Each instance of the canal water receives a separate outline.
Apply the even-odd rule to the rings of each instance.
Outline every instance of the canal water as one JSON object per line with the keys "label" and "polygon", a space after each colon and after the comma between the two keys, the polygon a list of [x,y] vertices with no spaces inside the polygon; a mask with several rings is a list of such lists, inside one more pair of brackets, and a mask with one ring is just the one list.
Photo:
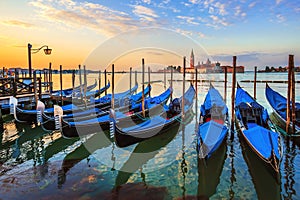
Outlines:
{"label": "canal water", "polygon": [[[280,166],[281,179],[278,183],[265,169],[259,160],[239,138],[237,133],[233,131],[234,139],[230,140],[230,131],[226,143],[208,160],[204,161],[198,159],[196,148],[197,139],[196,135],[199,110],[209,86],[209,82],[198,82],[198,93],[192,114],[179,124],[164,134],[134,145],[124,148],[118,148],[108,132],[101,132],[74,139],[64,139],[59,132],[45,132],[40,126],[16,123],[12,116],[4,116],[3,132],[1,133],[0,160],[0,199],[144,199],[192,199],[198,197],[202,199],[208,198],[213,199],[300,199],[300,145],[286,140],[282,137],[283,155]],[[157,95],[164,91],[164,74],[151,73],[152,89],[151,96]],[[211,74],[209,75],[199,75],[202,80],[211,80],[214,85],[224,95],[224,74]],[[240,82],[244,80],[253,80],[254,72],[247,72],[243,74],[237,74],[237,80],[244,89],[253,94],[253,83]],[[129,89],[129,74],[116,74],[116,93]],[[287,80],[287,73],[258,73],[257,80]],[[264,92],[265,83],[257,83],[257,100],[271,112],[272,111],[266,100]],[[179,97],[182,93],[182,74],[174,74],[173,86],[174,90],[173,97]],[[227,105],[231,110],[231,75],[228,75],[227,98]],[[271,87],[285,95],[287,84],[270,84]],[[71,75],[65,74],[63,80],[64,88],[71,87]],[[59,88],[59,75],[53,75],[54,81],[54,88]],[[93,83],[98,74],[88,74],[88,82]],[[300,102],[299,83],[296,89],[296,99]],[[194,78],[191,74],[187,74],[186,80]],[[300,74],[296,74],[296,80],[300,81]],[[138,82],[141,83],[141,74],[138,74]],[[190,83],[186,81],[185,88],[187,89]],[[102,88],[104,84],[104,76],[102,76]],[[169,73],[166,80],[170,79]],[[112,79],[110,74],[107,79]],[[165,86],[169,87],[169,81]],[[139,92],[142,84],[139,84]]]}

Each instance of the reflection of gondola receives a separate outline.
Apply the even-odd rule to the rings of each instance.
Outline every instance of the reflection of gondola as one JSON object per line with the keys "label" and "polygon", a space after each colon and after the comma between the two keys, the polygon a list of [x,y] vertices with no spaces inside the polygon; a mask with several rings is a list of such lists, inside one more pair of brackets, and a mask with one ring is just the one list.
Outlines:
{"label": "reflection of gondola", "polygon": [[81,138],[67,139],[61,136],[61,134],[60,133],[60,137],[51,142],[46,148],[45,148],[43,157],[44,161],[44,163],[48,161],[52,156],[60,152],[65,149],[69,146],[73,144]]}
{"label": "reflection of gondola", "polygon": [[88,138],[86,142],[85,142],[73,151],[71,153],[67,154],[63,160],[62,166],[58,173],[58,187],[60,187],[65,183],[66,179],[66,173],[74,166],[81,161],[89,156],[95,151],[99,149],[101,149],[110,145],[111,144],[111,140],[109,140],[107,134],[99,133],[97,133]]}
{"label": "reflection of gondola", "polygon": [[[1,145],[1,149],[5,150],[6,154],[6,157],[1,157],[1,162],[5,162],[10,159],[14,159],[18,160],[19,163],[28,160],[32,159],[36,159],[36,155],[37,151],[35,151],[35,148],[42,147],[43,149],[43,143],[41,142],[41,138],[43,138],[48,132],[42,131],[44,130],[40,127],[36,127],[32,128],[31,126],[25,125],[27,126],[24,125],[16,124],[17,128],[21,132],[18,132],[15,138],[15,139],[8,141]],[[30,145],[22,145],[30,141]]]}
{"label": "reflection of gondola", "polygon": [[271,200],[281,199],[281,195],[280,193],[281,187],[280,185],[267,170],[264,165],[258,158],[245,143],[244,141],[240,139],[242,150],[243,156],[248,166],[248,169],[252,178],[252,180],[254,184],[258,198],[259,199],[273,199]]}
{"label": "reflection of gondola", "polygon": [[200,159],[198,156],[198,196],[203,196],[210,197],[216,193],[216,189],[220,181],[220,176],[222,172],[226,156],[227,148],[227,143],[223,142],[219,147],[217,151],[215,151],[214,156],[213,156],[206,160]]}
{"label": "reflection of gondola", "polygon": [[[176,135],[178,133],[180,126],[180,124],[176,124],[178,125],[174,126],[166,132],[166,133],[141,142],[136,146],[129,158],[124,164],[121,169],[120,169],[116,178],[115,186],[117,187],[121,185],[126,183],[130,176],[135,172],[142,167],[142,165],[146,163],[156,155],[162,147],[166,146]],[[193,118],[192,113],[186,114],[184,123],[189,123]]]}

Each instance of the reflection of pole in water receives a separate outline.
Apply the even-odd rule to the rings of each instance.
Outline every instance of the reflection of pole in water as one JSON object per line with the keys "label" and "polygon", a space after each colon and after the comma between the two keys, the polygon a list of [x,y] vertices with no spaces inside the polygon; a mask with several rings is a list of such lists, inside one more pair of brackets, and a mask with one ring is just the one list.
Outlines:
{"label": "reflection of pole in water", "polygon": [[185,186],[185,182],[187,170],[187,166],[185,158],[185,144],[184,146],[185,140],[185,126],[186,125],[182,124],[182,154],[181,171],[183,179],[183,183],[181,187],[182,191],[182,196],[184,200],[185,198],[186,189]]}
{"label": "reflection of pole in water", "polygon": [[111,158],[111,159],[113,163],[111,170],[112,171],[116,170],[115,169],[115,164],[116,158],[114,154],[115,145],[114,141],[112,144],[112,148],[111,155],[112,153]]}
{"label": "reflection of pole in water", "polygon": [[[231,139],[229,143],[230,149],[229,157],[230,157],[231,174],[230,179],[230,184],[231,182],[229,192],[230,199],[234,199],[235,192],[233,190],[233,186],[236,181],[235,173],[234,162],[234,140],[231,136]],[[232,131],[234,130],[229,130]],[[232,134],[233,136],[233,133]]]}
{"label": "reflection of pole in water", "polygon": [[296,151],[294,141],[290,146],[290,138],[286,138],[285,143],[286,149],[284,167],[284,178],[285,180],[284,187],[283,187],[285,191],[283,195],[284,199],[293,199],[293,195],[296,195],[296,192],[294,188],[295,181],[294,179],[295,173],[294,164],[294,160],[296,155]]}

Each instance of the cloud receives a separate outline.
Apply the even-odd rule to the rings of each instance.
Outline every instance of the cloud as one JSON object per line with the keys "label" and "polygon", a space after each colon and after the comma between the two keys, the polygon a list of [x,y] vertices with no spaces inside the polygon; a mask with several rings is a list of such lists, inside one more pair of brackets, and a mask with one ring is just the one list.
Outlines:
{"label": "cloud", "polygon": [[285,0],[276,0],[276,5],[277,5],[284,1]]}
{"label": "cloud", "polygon": [[136,15],[142,18],[157,18],[158,16],[155,12],[155,11],[149,8],[139,5],[135,5],[134,7],[133,5],[134,9],[132,12]]}
{"label": "cloud", "polygon": [[190,36],[194,35],[193,34],[193,32],[185,30],[179,29],[179,28],[175,30],[177,32],[183,35]]}
{"label": "cloud", "polygon": [[219,27],[221,26],[225,26],[225,27],[230,25],[231,24],[224,19],[226,18],[219,18],[218,16],[214,15],[212,15],[208,16],[212,19],[212,23],[208,23],[205,25],[213,27],[217,29],[221,28]]}
{"label": "cloud", "polygon": [[149,4],[151,3],[151,0],[142,0],[144,3]]}
{"label": "cloud", "polygon": [[250,51],[247,51],[243,52],[238,52],[231,54],[218,54],[212,55],[212,56],[214,60],[218,60],[221,64],[222,65],[232,65],[232,57],[233,55],[237,55],[237,65],[242,65],[246,67],[246,70],[253,70],[254,68],[252,67],[257,66],[259,67],[257,68],[264,69],[266,65],[267,66],[274,66],[276,67],[281,66],[285,66],[287,61],[286,62],[286,58],[289,53],[287,52],[280,52],[276,53],[268,52]]}
{"label": "cloud", "polygon": [[197,4],[201,1],[197,0],[189,0],[190,3],[195,4]]}
{"label": "cloud", "polygon": [[74,27],[83,28],[89,28],[95,30],[101,34],[107,36],[111,36],[117,34],[121,32],[149,26],[161,26],[155,19],[159,16],[152,10],[143,6],[134,6],[133,11],[131,11],[141,18],[138,19],[125,12],[118,10],[113,9],[100,4],[85,1],[83,2],[79,2],[72,0],[51,1],[41,0],[36,1],[31,1],[29,4],[34,7],[38,15],[49,21],[57,23],[61,23],[64,27],[66,26],[74,29]]}
{"label": "cloud", "polygon": [[248,5],[249,8],[253,8],[257,3],[258,2],[253,2]]}
{"label": "cloud", "polygon": [[16,26],[26,28],[31,28],[36,26],[33,24],[22,21],[16,20],[5,20],[7,21],[2,21],[2,24],[12,26]]}
{"label": "cloud", "polygon": [[196,19],[194,17],[184,16],[177,16],[178,19],[182,19],[183,20],[187,23],[193,25],[199,25],[199,23],[194,21]]}
{"label": "cloud", "polygon": [[277,22],[281,23],[286,21],[285,17],[281,14],[277,14],[276,17],[277,18]]}

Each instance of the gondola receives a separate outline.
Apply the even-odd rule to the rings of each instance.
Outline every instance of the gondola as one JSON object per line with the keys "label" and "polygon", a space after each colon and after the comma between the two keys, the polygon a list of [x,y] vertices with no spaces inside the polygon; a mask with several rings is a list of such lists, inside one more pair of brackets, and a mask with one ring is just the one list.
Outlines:
{"label": "gondola", "polygon": [[[67,121],[67,118],[61,118],[61,131],[64,137],[70,138],[88,134],[102,131],[109,130],[110,122],[109,112],[103,113],[99,116],[96,116],[92,118],[83,121],[81,117],[77,118],[76,117],[72,119]],[[117,120],[124,126],[129,126],[143,121],[144,120],[141,107],[141,103],[133,105],[135,106],[128,110],[125,114],[122,110],[118,109],[115,112]],[[158,96],[154,97],[147,98],[145,101],[145,111],[146,117],[160,113],[164,104],[167,102],[172,92],[172,88],[168,88],[167,90]]]}
{"label": "gondola", "polygon": [[218,148],[223,142],[228,132],[229,128],[229,124],[228,109],[221,95],[218,90],[214,88],[212,84],[210,84],[210,87],[205,98],[204,102],[201,106],[200,111],[200,120],[198,130],[198,142],[197,144],[199,156],[201,158],[209,158]]}
{"label": "gondola", "polygon": [[[91,123],[95,125],[95,122],[99,128],[98,122],[86,121],[89,120],[95,120],[100,117],[104,116],[108,114],[108,109],[112,106],[106,102],[111,103],[111,94],[109,94],[109,101],[106,101],[108,95],[103,97],[102,106],[99,106],[98,103],[93,107],[92,106],[88,109],[83,109],[72,113],[68,113],[61,116],[67,126],[71,129],[66,132],[73,132],[72,125],[68,126],[68,122],[80,121],[84,121],[89,124]],[[115,94],[115,105],[119,110],[124,112],[127,111],[136,111],[137,107],[139,104],[142,97],[142,92],[137,93],[139,94],[132,95],[128,97],[123,95],[123,93]],[[56,123],[54,115],[50,115],[44,112],[40,112],[38,117],[44,129],[49,130],[58,130],[61,128]],[[147,96],[152,86],[148,86],[144,91],[144,95]],[[79,137],[76,133],[73,137]],[[64,109],[61,110],[65,113]],[[74,131],[77,129],[75,127]],[[99,129],[96,131],[100,131]]]}
{"label": "gondola", "polygon": [[[111,94],[110,94],[103,97],[99,98],[87,103],[86,105],[81,103],[77,103],[69,104],[62,106],[61,107],[63,111],[65,114],[76,113],[91,109],[101,109],[106,108],[107,110],[110,106],[111,98]],[[13,113],[15,118],[17,122],[35,123],[37,122],[37,118],[38,110],[40,109],[25,109],[21,106],[17,106],[18,102],[13,102],[15,103],[10,103],[13,107]],[[137,90],[138,86],[137,83],[132,89],[116,95],[116,100],[115,104],[118,106],[125,104],[123,100],[130,97],[128,97],[132,92]],[[50,108],[43,109],[43,113],[47,114],[45,115],[53,116],[54,110],[53,106]],[[140,100],[142,96],[142,94],[138,93],[140,94],[135,97],[134,96],[134,100]],[[145,90],[145,94],[149,93],[150,89],[148,86]],[[13,100],[16,101],[16,99]]]}
{"label": "gondola", "polygon": [[[84,99],[85,100],[88,100],[93,99],[98,97],[107,90],[108,90],[110,86],[110,82],[108,82],[108,84],[104,87],[97,90],[88,91],[84,94],[80,95],[82,94],[80,92],[76,92],[70,95],[66,96],[65,95],[62,99],[64,103],[75,103],[75,101],[78,102],[82,103]],[[59,100],[60,100],[59,96],[58,99]]]}
{"label": "gondola", "polygon": [[268,114],[267,110],[261,105],[251,96],[237,84],[237,88],[235,100],[236,126],[237,130],[240,134],[247,144],[252,150],[260,159],[264,164],[271,174],[278,180],[280,171],[280,162],[282,154],[281,148],[280,137],[277,133],[272,131],[269,124],[271,123]]}
{"label": "gondola", "polygon": [[[268,102],[271,106],[273,110],[274,115],[271,115],[275,117],[270,119],[276,124],[283,130],[286,130],[287,112],[287,98],[275,91],[267,84],[266,85],[265,94]],[[291,134],[286,134],[285,131],[280,131],[286,135],[284,136],[289,136],[296,137],[300,140],[300,103],[296,102],[295,104],[296,110],[295,108],[296,118],[295,128],[295,132],[296,133],[292,133],[292,122],[291,124],[290,122],[289,131]]]}
{"label": "gondola", "polygon": [[192,109],[193,101],[195,94],[195,90],[192,83],[189,88],[185,93],[183,97],[184,97],[184,107],[182,107],[182,97],[173,99],[169,106],[165,106],[161,114],[152,117],[137,125],[131,126],[132,127],[121,128],[116,120],[114,111],[112,109],[110,114],[112,122],[111,133],[112,131],[114,135],[115,143],[120,147],[125,147],[150,138],[163,133],[170,128],[176,124],[179,123],[182,118],[183,113],[182,110],[184,109],[185,112],[189,112]]}
{"label": "gondola", "polygon": [[[65,100],[69,99],[73,97],[80,97],[81,93],[81,89],[82,91],[84,87],[84,85],[80,86],[77,86],[77,87],[73,89],[71,88],[60,91],[60,90],[53,91],[51,94],[51,98],[56,100],[60,100],[61,97],[65,98]],[[95,78],[95,82],[92,84],[86,87],[86,92],[90,92],[91,91],[95,88],[97,87],[97,81]],[[99,89],[105,91],[107,88],[107,86],[105,86],[106,87]],[[109,83],[108,84],[109,86]]]}

